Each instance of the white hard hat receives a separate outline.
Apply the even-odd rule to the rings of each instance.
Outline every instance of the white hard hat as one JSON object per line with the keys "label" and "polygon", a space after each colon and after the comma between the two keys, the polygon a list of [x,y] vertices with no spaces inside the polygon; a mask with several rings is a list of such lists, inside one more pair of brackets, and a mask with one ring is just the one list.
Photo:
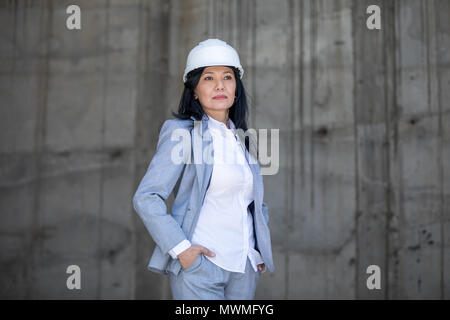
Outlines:
{"label": "white hard hat", "polygon": [[239,69],[240,77],[243,78],[244,70],[241,65],[237,51],[224,41],[217,39],[208,39],[201,42],[191,50],[188,55],[183,78],[183,82],[186,82],[187,78],[187,74],[191,71],[200,67],[221,65],[222,66],[233,66]]}

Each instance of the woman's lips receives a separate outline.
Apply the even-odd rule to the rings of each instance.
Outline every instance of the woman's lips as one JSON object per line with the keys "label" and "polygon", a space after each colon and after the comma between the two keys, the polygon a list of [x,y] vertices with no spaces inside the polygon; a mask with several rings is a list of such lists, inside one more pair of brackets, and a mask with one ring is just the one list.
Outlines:
{"label": "woman's lips", "polygon": [[224,95],[219,95],[212,98],[214,99],[221,100],[226,99],[228,98]]}

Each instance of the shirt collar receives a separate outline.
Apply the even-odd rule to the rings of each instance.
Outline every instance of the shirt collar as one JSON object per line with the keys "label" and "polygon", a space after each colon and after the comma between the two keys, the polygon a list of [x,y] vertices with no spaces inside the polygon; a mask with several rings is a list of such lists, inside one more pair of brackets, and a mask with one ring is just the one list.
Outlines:
{"label": "shirt collar", "polygon": [[[210,116],[208,116],[208,126],[211,128],[222,130],[226,130],[228,129],[226,125],[222,122],[215,119]],[[235,128],[235,126],[231,118],[228,118],[228,123],[230,127],[230,129],[234,130]]]}

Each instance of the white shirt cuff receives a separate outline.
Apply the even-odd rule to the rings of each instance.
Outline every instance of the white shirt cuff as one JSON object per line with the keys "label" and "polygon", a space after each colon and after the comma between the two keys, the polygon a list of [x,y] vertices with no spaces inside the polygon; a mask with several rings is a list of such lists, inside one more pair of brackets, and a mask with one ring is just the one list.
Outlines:
{"label": "white shirt cuff", "polygon": [[171,255],[173,259],[177,259],[177,256],[182,252],[191,247],[191,245],[190,241],[186,239],[186,240],[181,241],[181,242],[169,251],[170,256]]}
{"label": "white shirt cuff", "polygon": [[[250,258],[256,267],[256,269],[258,265],[264,263],[260,254],[258,251],[250,247],[249,246],[250,254]],[[264,265],[264,269],[260,272],[262,273],[266,272],[266,268]],[[257,272],[257,269],[256,270]]]}

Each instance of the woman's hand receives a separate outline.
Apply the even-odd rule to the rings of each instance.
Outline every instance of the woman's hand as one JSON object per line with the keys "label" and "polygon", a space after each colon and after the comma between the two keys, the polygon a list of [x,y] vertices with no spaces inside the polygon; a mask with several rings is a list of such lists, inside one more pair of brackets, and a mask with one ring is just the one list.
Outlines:
{"label": "woman's hand", "polygon": [[182,252],[177,256],[180,261],[181,266],[185,269],[192,265],[201,253],[205,254],[206,256],[213,257],[215,256],[215,253],[200,245],[195,245],[195,244],[190,247]]}
{"label": "woman's hand", "polygon": [[262,264],[258,264],[257,269],[258,267],[258,271],[263,271],[265,269],[265,265],[263,262]]}

